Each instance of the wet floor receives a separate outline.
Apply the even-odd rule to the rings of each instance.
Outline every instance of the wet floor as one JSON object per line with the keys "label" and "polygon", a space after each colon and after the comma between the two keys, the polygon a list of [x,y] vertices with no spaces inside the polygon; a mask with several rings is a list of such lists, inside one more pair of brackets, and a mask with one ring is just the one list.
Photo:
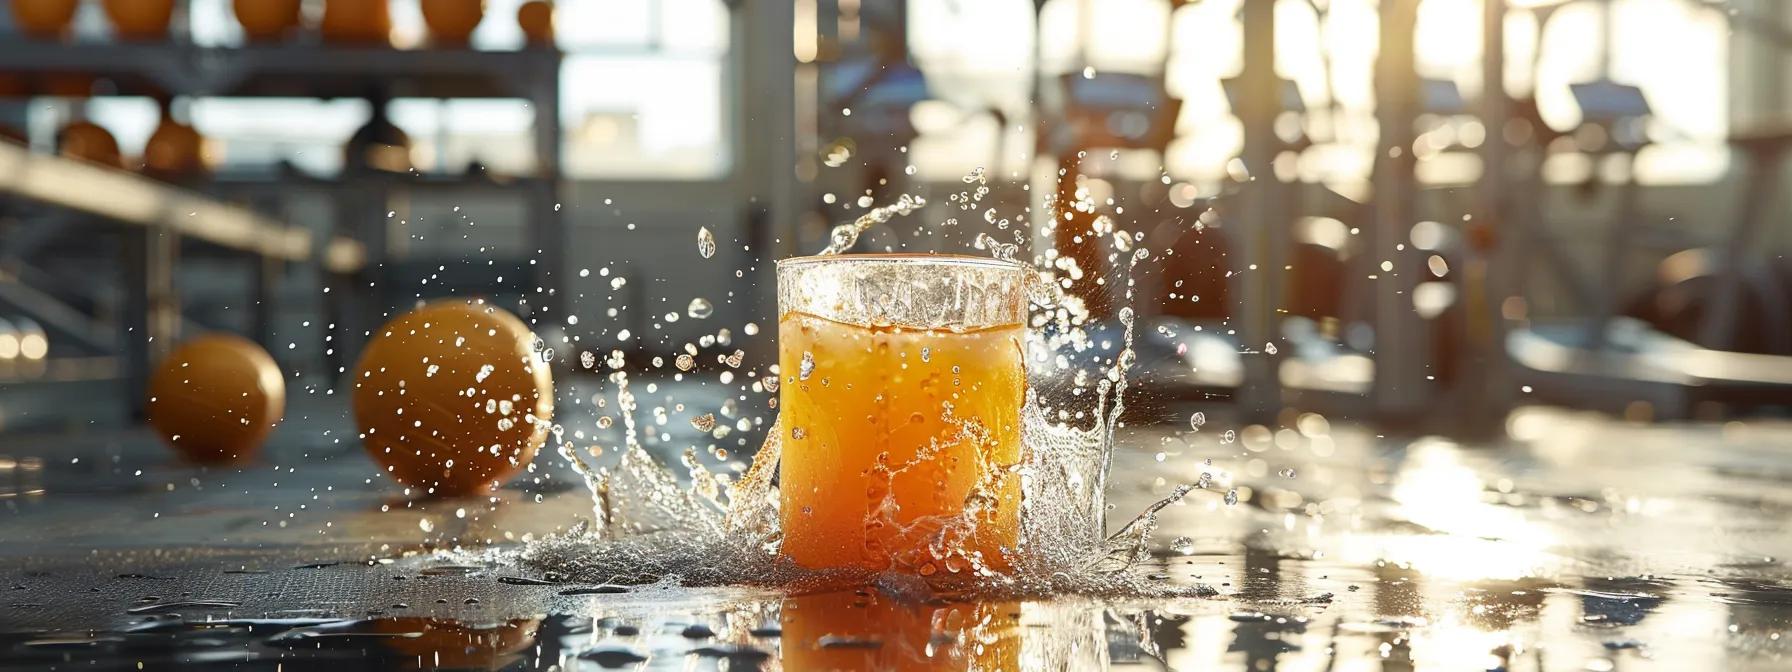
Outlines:
{"label": "wet floor", "polygon": [[1158,409],[1177,425],[1130,427],[1114,467],[1113,521],[1122,520],[1182,482],[1210,485],[1164,511],[1147,572],[1163,583],[1212,587],[1215,596],[1151,600],[1086,598],[971,603],[871,589],[794,596],[761,589],[567,583],[551,573],[493,564],[451,551],[517,543],[567,527],[591,507],[587,493],[552,455],[495,499],[413,502],[379,477],[329,403],[301,402],[262,460],[239,469],[192,469],[171,462],[145,431],[97,430],[7,439],[0,470],[0,669],[124,669],[195,666],[235,669],[1085,669],[1109,664],[1183,670],[1779,670],[1791,663],[1792,555],[1792,422],[1642,426],[1559,410],[1523,410],[1507,422],[1511,438],[1469,445],[1435,437],[1380,436],[1352,423],[1291,414],[1277,427],[1231,425],[1218,408],[1198,433],[1187,431],[1187,408]]}

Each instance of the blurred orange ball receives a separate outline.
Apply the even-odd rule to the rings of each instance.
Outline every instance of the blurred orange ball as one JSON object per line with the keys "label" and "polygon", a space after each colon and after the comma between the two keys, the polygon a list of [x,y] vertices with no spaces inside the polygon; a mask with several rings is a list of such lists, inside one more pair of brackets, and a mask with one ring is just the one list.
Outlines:
{"label": "blurred orange ball", "polygon": [[51,73],[40,76],[39,81],[39,92],[43,95],[73,98],[83,98],[90,97],[97,80],[95,76],[79,73]]}
{"label": "blurred orange ball", "polygon": [[274,359],[256,343],[231,334],[206,334],[183,343],[160,363],[149,384],[148,421],[171,446],[191,461],[205,463],[238,461],[253,456],[283,415],[285,400],[285,381]]}
{"label": "blurred orange ball", "polygon": [[25,77],[21,75],[12,73],[0,73],[0,97],[23,97],[29,95],[30,87]]}
{"label": "blurred orange ball", "polygon": [[544,425],[553,415],[553,388],[550,371],[533,349],[534,335],[522,321],[504,310],[478,302],[447,300],[425,305],[392,319],[367,342],[354,372],[353,411],[367,451],[399,483],[436,495],[454,496],[490,492],[530,462],[548,435]]}
{"label": "blurred orange ball", "polygon": [[553,13],[554,9],[552,3],[545,0],[530,0],[518,8],[517,21],[529,44],[540,46],[552,45],[555,37]]}
{"label": "blurred orange ball", "polygon": [[22,32],[32,37],[45,39],[59,37],[65,34],[71,24],[78,5],[78,0],[10,0],[14,25]]}
{"label": "blurred orange ball", "polygon": [[390,42],[391,23],[388,0],[326,0],[320,27],[323,38],[328,42],[386,44]]}
{"label": "blurred orange ball", "polygon": [[174,0],[104,0],[103,7],[113,27],[115,35],[121,38],[135,40],[161,39],[166,37],[174,9]]}
{"label": "blurred orange ball", "polygon": [[233,0],[234,13],[246,36],[253,41],[272,41],[280,39],[300,25],[302,0]]}
{"label": "blurred orange ball", "polygon": [[147,141],[143,153],[144,172],[161,178],[174,178],[187,177],[202,173],[206,170],[203,149],[203,137],[192,127],[169,118],[165,114],[160,124]]}
{"label": "blurred orange ball", "polygon": [[62,156],[81,159],[111,167],[122,167],[123,163],[118,143],[112,134],[102,127],[88,121],[75,121],[64,127],[58,135],[58,151]]}
{"label": "blurred orange ball", "polygon": [[485,0],[421,0],[421,10],[432,40],[439,45],[465,45],[483,18]]}

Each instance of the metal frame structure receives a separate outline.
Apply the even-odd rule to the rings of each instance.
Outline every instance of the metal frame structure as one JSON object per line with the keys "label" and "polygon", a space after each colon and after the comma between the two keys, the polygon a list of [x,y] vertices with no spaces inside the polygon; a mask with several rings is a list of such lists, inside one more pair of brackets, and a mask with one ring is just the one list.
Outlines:
{"label": "metal frame structure", "polygon": [[[119,95],[161,94],[212,97],[359,97],[376,88],[395,96],[441,98],[521,98],[537,111],[532,137],[537,170],[508,191],[527,197],[528,287],[553,288],[564,262],[566,233],[559,211],[561,147],[559,73],[562,54],[555,48],[533,47],[512,51],[337,46],[304,41],[224,47],[199,46],[176,40],[161,42],[78,42],[38,41],[21,37],[0,41],[0,71],[28,76],[76,73],[112,81]],[[363,334],[377,325],[395,297],[381,293],[389,201],[419,189],[476,187],[493,183],[482,176],[445,178],[394,176],[388,178],[317,179],[299,185],[220,178],[198,186],[229,198],[246,197],[265,205],[301,193],[323,191],[332,195],[336,210],[330,236],[368,263],[319,263],[327,285],[375,288],[374,300],[355,305],[346,292],[320,289],[333,344],[327,367],[338,370]],[[172,305],[170,283],[178,246],[170,235],[130,241],[127,312],[131,320],[153,322]],[[231,207],[141,178],[65,161],[28,157],[47,168],[39,173],[65,182],[70,193],[102,194],[122,183],[154,188],[164,202],[194,204],[193,211]],[[269,219],[232,207],[231,218],[258,223],[243,230],[217,224],[208,239],[229,247],[250,249],[271,260],[293,256],[268,246],[303,249],[305,232],[290,231],[279,237],[263,237]],[[264,341],[272,332],[271,297],[277,266],[262,265],[250,284],[263,293],[252,321]],[[566,304],[559,292],[545,291],[528,299],[533,314],[560,315]],[[110,212],[128,198],[90,205],[102,219],[132,221],[131,213]],[[139,377],[154,353],[142,352],[129,357],[133,377]],[[195,223],[182,220],[166,224],[190,236]]]}

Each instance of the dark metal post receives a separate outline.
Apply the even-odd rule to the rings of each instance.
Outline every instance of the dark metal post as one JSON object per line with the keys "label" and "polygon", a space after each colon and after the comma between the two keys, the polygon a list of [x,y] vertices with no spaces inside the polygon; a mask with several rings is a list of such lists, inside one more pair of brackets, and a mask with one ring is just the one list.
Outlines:
{"label": "dark metal post", "polygon": [[[1380,7],[1380,48],[1376,64],[1375,95],[1380,136],[1374,171],[1374,222],[1371,232],[1368,259],[1380,279],[1373,284],[1373,313],[1375,326],[1373,404],[1377,414],[1387,419],[1412,419],[1431,391],[1425,373],[1431,362],[1431,344],[1426,326],[1413,307],[1412,294],[1419,278],[1416,266],[1409,261],[1411,249],[1402,252],[1396,247],[1405,242],[1415,221],[1415,202],[1417,198],[1416,161],[1412,151],[1415,134],[1414,122],[1420,110],[1419,83],[1415,61],[1415,30],[1419,0],[1382,0]],[[1382,260],[1393,262],[1391,271],[1378,267]]]}
{"label": "dark metal post", "polygon": [[179,309],[173,274],[178,248],[178,234],[156,228],[126,231],[122,248],[123,284],[127,289],[121,342],[125,361],[127,403],[133,419],[140,419],[144,416],[147,386],[155,365],[172,347],[178,335]]}
{"label": "dark metal post", "polygon": [[[1286,243],[1288,226],[1282,204],[1287,188],[1278,181],[1272,166],[1282,144],[1275,133],[1275,120],[1282,110],[1281,80],[1275,70],[1275,0],[1246,0],[1242,9],[1243,39],[1243,67],[1239,80],[1240,90],[1238,112],[1243,128],[1243,161],[1253,180],[1241,192],[1241,263],[1232,269],[1238,290],[1231,293],[1235,301],[1232,312],[1244,350],[1258,350],[1277,336],[1281,299],[1276,290],[1278,248]],[[1280,403],[1280,387],[1275,355],[1245,354],[1243,385],[1238,393],[1239,413],[1255,422],[1274,417]]]}

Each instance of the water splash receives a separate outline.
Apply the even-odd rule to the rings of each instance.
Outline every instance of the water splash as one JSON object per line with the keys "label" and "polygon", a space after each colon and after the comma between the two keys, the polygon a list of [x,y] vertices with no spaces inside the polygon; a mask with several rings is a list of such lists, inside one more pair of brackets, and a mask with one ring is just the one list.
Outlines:
{"label": "water splash", "polygon": [[[1184,484],[1109,535],[1105,522],[1109,468],[1136,354],[1134,350],[1133,271],[1150,254],[1103,216],[1095,224],[1124,263],[1125,288],[1117,318],[1123,330],[1119,350],[1099,371],[1086,372],[1068,365],[1065,353],[1089,353],[1096,346],[1087,329],[1095,323],[1081,298],[1067,292],[1061,278],[1083,278],[1074,259],[1048,254],[1036,255],[1026,356],[1061,378],[1073,375],[1080,388],[1093,373],[1093,403],[1071,415],[1044,402],[1039,389],[1028,389],[1023,410],[1021,463],[985,470],[958,514],[943,520],[910,521],[901,527],[930,535],[928,567],[946,566],[951,576],[930,576],[927,583],[987,595],[1093,594],[1110,595],[1210,594],[1212,589],[1168,584],[1132,570],[1147,558],[1157,513],[1198,487]],[[569,531],[514,548],[484,551],[579,582],[633,584],[673,580],[688,586],[746,584],[797,587],[851,584],[914,588],[916,567],[880,572],[861,569],[809,570],[781,557],[780,498],[774,479],[787,432],[800,437],[805,427],[786,427],[775,417],[762,447],[738,479],[706,469],[692,448],[680,459],[682,476],[643,449],[634,418],[638,406],[619,352],[609,359],[617,412],[624,422],[623,443],[614,465],[604,469],[585,459],[599,450],[578,451],[562,440],[559,450],[593,493],[593,519]],[[1021,531],[1007,567],[996,568],[975,551],[980,519],[999,504],[998,495],[1011,478],[1020,480]],[[844,253],[865,230],[926,205],[923,199],[906,196],[835,228],[823,255]],[[1017,247],[980,236],[978,243],[1004,258],[1012,258]],[[805,352],[797,376],[805,380],[817,374],[813,358]],[[692,420],[699,432],[719,426],[712,414]],[[776,374],[761,379],[775,409]],[[913,462],[879,467],[887,477],[913,466]],[[678,355],[677,369],[690,372],[693,352]],[[983,194],[967,194],[961,200],[966,208]],[[972,173],[965,182],[982,184],[982,174]],[[895,509],[888,494],[882,512]],[[1074,425],[1068,418],[1084,418],[1087,426]],[[925,460],[930,452],[923,448],[914,460]],[[960,431],[976,431],[969,422]]]}
{"label": "water splash", "polygon": [[821,251],[819,255],[832,255],[844,253],[856,243],[860,235],[871,227],[886,223],[898,215],[905,216],[926,205],[925,199],[904,194],[893,204],[872,209],[851,222],[837,226],[831,232],[829,245]]}

